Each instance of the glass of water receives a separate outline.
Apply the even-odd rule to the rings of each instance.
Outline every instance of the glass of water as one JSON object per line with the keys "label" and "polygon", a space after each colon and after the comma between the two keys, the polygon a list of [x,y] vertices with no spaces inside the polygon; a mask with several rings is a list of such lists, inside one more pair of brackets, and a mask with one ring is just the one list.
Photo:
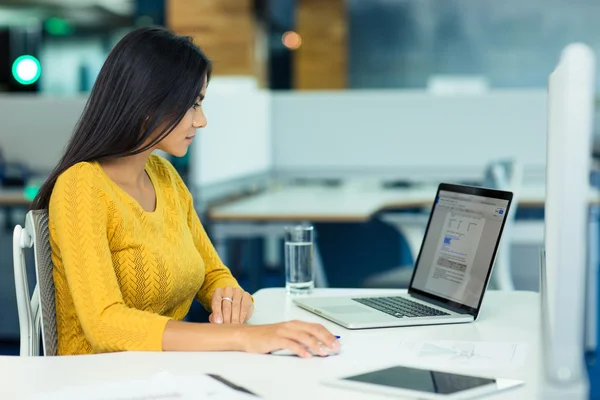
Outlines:
{"label": "glass of water", "polygon": [[285,257],[286,289],[287,293],[292,295],[307,294],[311,293],[314,288],[314,268],[313,264],[314,230],[312,226],[291,226],[285,228]]}

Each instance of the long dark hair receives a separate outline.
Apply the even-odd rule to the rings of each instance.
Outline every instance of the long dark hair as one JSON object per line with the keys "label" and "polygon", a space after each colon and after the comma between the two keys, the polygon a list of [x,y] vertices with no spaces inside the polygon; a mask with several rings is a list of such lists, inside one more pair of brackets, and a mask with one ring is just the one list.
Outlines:
{"label": "long dark hair", "polygon": [[[98,76],[83,112],[61,159],[39,191],[30,209],[47,209],[54,186],[61,173],[79,162],[100,161],[138,154],[147,151],[158,143],[176,127],[200,94],[205,80],[211,78],[211,62],[193,42],[190,37],[178,36],[163,27],[146,27],[132,31],[119,41],[109,54]],[[156,136],[146,143],[156,131]]]}

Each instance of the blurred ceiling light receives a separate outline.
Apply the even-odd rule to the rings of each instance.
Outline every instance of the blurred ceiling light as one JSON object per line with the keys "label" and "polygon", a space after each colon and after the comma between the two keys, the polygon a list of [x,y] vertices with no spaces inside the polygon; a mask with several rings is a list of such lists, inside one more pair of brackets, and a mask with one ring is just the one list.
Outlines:
{"label": "blurred ceiling light", "polygon": [[73,31],[72,26],[66,21],[64,19],[52,17],[46,20],[44,25],[47,32],[52,35],[59,36],[70,35]]}
{"label": "blurred ceiling light", "polygon": [[39,78],[41,74],[41,66],[39,61],[34,57],[30,55],[24,55],[17,58],[13,64],[12,69],[13,76],[17,82],[23,85],[29,85],[35,83]]}
{"label": "blurred ceiling light", "polygon": [[299,34],[293,31],[286,31],[282,36],[282,42],[284,46],[292,50],[296,50],[300,47],[302,42],[301,38]]}

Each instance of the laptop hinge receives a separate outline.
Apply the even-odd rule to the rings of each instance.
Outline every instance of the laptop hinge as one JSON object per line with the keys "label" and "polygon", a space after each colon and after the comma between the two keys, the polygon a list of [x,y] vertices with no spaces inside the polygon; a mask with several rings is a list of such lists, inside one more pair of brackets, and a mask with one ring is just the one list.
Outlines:
{"label": "laptop hinge", "polygon": [[468,315],[472,315],[467,311],[461,308],[452,306],[445,303],[436,299],[431,298],[431,297],[416,293],[412,292],[407,293],[413,297],[420,300],[427,302],[456,313],[461,314]]}

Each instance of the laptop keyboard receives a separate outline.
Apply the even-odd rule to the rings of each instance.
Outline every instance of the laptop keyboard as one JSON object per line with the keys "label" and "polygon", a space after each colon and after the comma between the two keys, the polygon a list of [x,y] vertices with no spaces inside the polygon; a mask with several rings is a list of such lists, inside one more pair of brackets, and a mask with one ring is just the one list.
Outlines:
{"label": "laptop keyboard", "polygon": [[353,298],[353,300],[380,311],[398,318],[411,317],[425,317],[451,315],[444,312],[407,299],[403,297],[372,297],[370,298]]}

